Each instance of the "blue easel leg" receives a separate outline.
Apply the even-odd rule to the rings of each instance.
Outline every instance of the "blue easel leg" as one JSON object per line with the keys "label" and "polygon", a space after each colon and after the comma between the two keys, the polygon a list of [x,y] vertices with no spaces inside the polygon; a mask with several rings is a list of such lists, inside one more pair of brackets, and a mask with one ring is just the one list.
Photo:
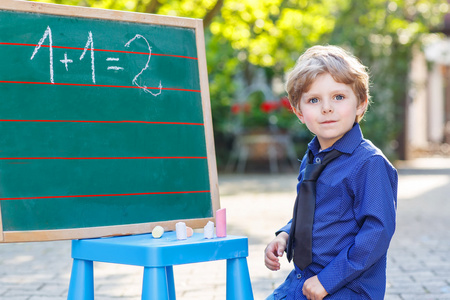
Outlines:
{"label": "blue easel leg", "polygon": [[176,300],[175,284],[174,279],[173,266],[167,266],[166,269],[167,279],[169,298],[171,300]]}
{"label": "blue easel leg", "polygon": [[94,288],[93,265],[92,261],[74,259],[72,269],[70,282],[68,296],[67,300],[94,300]]}
{"label": "blue easel leg", "polygon": [[246,258],[238,258],[234,259],[227,259],[227,272],[226,295],[226,300],[254,300],[253,295],[250,278],[247,262]]}
{"label": "blue easel leg", "polygon": [[144,300],[168,300],[168,286],[166,268],[164,267],[144,267],[143,284],[142,294],[141,299]]}

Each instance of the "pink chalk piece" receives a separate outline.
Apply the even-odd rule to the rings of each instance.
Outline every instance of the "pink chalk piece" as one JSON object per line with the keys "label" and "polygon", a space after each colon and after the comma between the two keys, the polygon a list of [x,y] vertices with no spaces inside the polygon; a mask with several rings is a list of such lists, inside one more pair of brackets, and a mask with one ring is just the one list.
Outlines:
{"label": "pink chalk piece", "polygon": [[216,236],[219,237],[225,237],[227,236],[226,227],[226,210],[227,209],[223,208],[216,211]]}
{"label": "pink chalk piece", "polygon": [[194,232],[192,228],[190,227],[186,227],[187,236],[188,238],[192,236]]}

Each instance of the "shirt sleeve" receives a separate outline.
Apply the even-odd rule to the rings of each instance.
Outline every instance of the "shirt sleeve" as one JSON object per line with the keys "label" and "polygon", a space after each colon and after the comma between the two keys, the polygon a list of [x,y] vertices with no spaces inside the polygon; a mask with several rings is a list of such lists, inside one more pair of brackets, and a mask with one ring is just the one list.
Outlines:
{"label": "shirt sleeve", "polygon": [[288,235],[290,232],[291,224],[292,222],[292,218],[287,224],[278,230],[275,234],[276,235],[280,234],[282,232],[286,232]]}
{"label": "shirt sleeve", "polygon": [[350,183],[350,187],[354,195],[354,206],[353,208],[356,220],[360,228],[353,242],[346,247],[318,274],[318,278],[328,293],[332,294],[356,278],[369,268],[387,253],[390,241],[394,233],[395,227],[398,179],[396,170],[381,156],[373,156],[356,168],[352,177],[354,180]]}

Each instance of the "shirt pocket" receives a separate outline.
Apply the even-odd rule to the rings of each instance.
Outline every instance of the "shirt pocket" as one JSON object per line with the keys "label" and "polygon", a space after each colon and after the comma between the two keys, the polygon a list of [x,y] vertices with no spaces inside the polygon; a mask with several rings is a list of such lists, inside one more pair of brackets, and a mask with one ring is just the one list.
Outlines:
{"label": "shirt pocket", "polygon": [[339,187],[326,184],[321,184],[316,187],[316,200],[315,217],[315,221],[320,221],[333,222],[339,220],[342,216],[343,212],[344,200],[344,195],[342,189]]}

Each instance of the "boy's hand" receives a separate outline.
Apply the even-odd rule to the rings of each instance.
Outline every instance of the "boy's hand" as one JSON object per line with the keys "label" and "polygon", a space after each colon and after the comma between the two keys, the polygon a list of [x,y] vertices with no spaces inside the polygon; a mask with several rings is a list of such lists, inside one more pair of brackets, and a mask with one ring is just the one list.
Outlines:
{"label": "boy's hand", "polygon": [[317,276],[313,276],[305,281],[302,291],[305,296],[309,299],[316,300],[322,300],[326,295],[327,297],[328,293],[319,281]]}
{"label": "boy's hand", "polygon": [[276,271],[280,269],[280,263],[278,257],[282,257],[284,250],[286,249],[287,243],[289,236],[286,232],[282,232],[276,236],[268,245],[265,250],[265,264],[267,268],[273,271]]}

